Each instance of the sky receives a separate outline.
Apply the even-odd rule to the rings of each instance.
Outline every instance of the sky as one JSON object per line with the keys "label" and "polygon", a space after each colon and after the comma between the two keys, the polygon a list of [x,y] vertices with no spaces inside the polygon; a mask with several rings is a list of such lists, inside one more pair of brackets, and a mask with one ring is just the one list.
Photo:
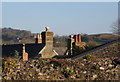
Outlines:
{"label": "sky", "polygon": [[88,34],[103,33],[107,33],[111,32],[111,26],[118,18],[118,3],[116,2],[3,2],[2,5],[2,27],[11,27],[17,29],[28,30],[35,33],[39,33],[45,30],[45,27],[50,27],[50,31],[52,31],[56,34],[54,35],[66,35],[84,33]]}

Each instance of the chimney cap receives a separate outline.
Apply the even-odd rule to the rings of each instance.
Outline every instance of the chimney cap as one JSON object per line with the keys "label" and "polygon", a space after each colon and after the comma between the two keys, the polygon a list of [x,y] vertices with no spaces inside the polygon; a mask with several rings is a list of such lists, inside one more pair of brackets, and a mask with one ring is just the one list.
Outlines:
{"label": "chimney cap", "polygon": [[68,36],[71,38],[73,38],[73,35]]}
{"label": "chimney cap", "polygon": [[23,46],[25,46],[25,43],[23,43]]}
{"label": "chimney cap", "polygon": [[45,27],[45,28],[47,32],[50,28],[51,27]]}

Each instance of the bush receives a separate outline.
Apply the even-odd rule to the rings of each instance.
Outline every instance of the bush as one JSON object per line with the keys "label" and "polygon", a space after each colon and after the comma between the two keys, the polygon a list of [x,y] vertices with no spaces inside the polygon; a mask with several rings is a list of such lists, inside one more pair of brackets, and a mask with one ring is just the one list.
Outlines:
{"label": "bush", "polygon": [[86,49],[83,49],[78,46],[74,46],[73,50],[73,54],[76,55],[86,51]]}
{"label": "bush", "polygon": [[13,58],[20,60],[21,58],[21,56],[19,56],[19,53],[16,49],[14,52],[14,57]]}

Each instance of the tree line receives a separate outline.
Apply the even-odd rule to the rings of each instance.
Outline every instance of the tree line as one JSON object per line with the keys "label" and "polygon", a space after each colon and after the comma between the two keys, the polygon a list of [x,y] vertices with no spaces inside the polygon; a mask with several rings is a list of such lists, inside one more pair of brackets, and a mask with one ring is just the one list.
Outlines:
{"label": "tree line", "polygon": [[[13,44],[18,43],[16,44],[21,43],[34,43],[35,41],[34,36],[37,34],[33,33],[29,32],[31,31],[22,30],[10,28],[2,28],[2,43],[5,44]],[[116,37],[117,39],[117,36],[112,34],[95,34],[91,35],[85,34],[81,34],[82,36],[82,41],[87,43],[91,45],[96,45],[104,43],[115,39]],[[60,35],[55,35],[53,39],[54,45],[56,47],[67,47],[67,42],[69,37],[68,35],[58,36]]]}

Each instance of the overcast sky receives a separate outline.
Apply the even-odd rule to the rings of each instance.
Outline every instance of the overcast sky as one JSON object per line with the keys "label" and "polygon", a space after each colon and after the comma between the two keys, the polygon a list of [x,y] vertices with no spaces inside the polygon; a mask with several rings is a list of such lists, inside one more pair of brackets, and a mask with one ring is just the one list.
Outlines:
{"label": "overcast sky", "polygon": [[39,33],[45,29],[43,28],[47,26],[50,27],[51,32],[52,30],[55,34],[60,35],[65,35],[83,33],[91,34],[96,33],[106,33],[111,32],[111,26],[118,18],[118,3],[116,2],[3,2],[2,5],[2,27],[11,27],[17,29],[23,29],[28,30],[32,32],[37,32]]}

